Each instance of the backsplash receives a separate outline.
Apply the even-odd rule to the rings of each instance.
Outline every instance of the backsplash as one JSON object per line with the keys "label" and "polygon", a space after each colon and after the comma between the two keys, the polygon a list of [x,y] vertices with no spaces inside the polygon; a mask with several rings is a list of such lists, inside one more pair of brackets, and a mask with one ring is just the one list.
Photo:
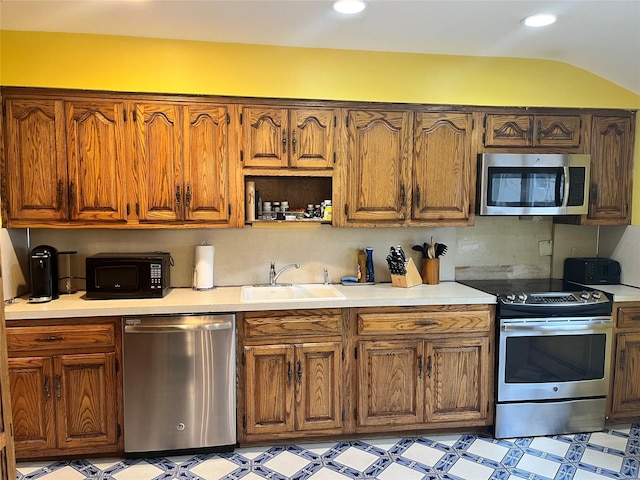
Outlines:
{"label": "backsplash", "polygon": [[75,250],[73,271],[79,276],[84,276],[84,257],[100,252],[127,251],[170,251],[174,260],[170,281],[173,287],[191,287],[195,247],[204,241],[215,246],[214,267],[214,285],[223,286],[263,283],[268,280],[269,261],[275,261],[277,269],[288,263],[300,263],[302,268],[288,270],[281,278],[282,282],[319,283],[323,281],[323,266],[328,268],[330,282],[337,283],[342,277],[356,274],[358,248],[370,247],[374,249],[375,278],[377,282],[391,282],[385,260],[390,246],[400,244],[420,268],[420,253],[411,250],[412,245],[434,241],[448,245],[448,251],[441,259],[440,281],[449,281],[457,279],[548,277],[552,272],[552,264],[563,261],[550,255],[548,249],[560,244],[565,246],[562,254],[566,257],[567,246],[577,244],[582,256],[586,255],[590,245],[596,245],[597,230],[591,227],[557,226],[547,217],[476,217],[474,227],[410,228],[332,228],[327,225],[303,227],[247,227],[240,229],[76,230],[53,229],[13,230],[3,229],[2,240],[5,298],[26,293],[28,274],[25,269],[28,240],[31,248],[46,243],[60,250]]}

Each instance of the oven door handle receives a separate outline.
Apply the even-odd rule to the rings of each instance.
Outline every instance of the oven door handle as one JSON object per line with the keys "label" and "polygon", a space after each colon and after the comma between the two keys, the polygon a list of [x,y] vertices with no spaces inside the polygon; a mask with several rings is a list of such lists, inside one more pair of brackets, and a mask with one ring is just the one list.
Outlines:
{"label": "oven door handle", "polygon": [[563,167],[564,182],[563,189],[563,195],[561,203],[561,207],[564,211],[567,208],[569,199],[570,187],[570,168],[568,165]]}

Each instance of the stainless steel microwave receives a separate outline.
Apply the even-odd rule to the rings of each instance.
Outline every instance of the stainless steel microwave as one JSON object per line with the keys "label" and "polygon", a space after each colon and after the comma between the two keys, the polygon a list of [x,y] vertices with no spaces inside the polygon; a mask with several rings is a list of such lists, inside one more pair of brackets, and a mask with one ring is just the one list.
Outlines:
{"label": "stainless steel microwave", "polygon": [[590,155],[580,154],[501,154],[483,154],[479,156],[478,211],[479,215],[576,215],[587,214],[589,201]]}
{"label": "stainless steel microwave", "polygon": [[171,257],[169,253],[163,252],[155,252],[151,253],[100,253],[86,258],[86,299],[122,299],[145,298],[160,298],[165,296],[170,288],[170,275]]}

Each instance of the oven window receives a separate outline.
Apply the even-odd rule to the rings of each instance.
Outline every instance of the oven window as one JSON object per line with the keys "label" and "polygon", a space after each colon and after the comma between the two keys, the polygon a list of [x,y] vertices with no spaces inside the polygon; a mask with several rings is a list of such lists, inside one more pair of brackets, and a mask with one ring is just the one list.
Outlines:
{"label": "oven window", "polygon": [[488,167],[488,178],[487,201],[488,206],[509,207],[554,207],[561,206],[564,184],[564,170],[560,167],[538,168],[516,167]]}
{"label": "oven window", "polygon": [[103,289],[111,289],[115,288],[123,290],[135,290],[138,286],[138,267],[135,265],[118,265],[120,266],[106,267],[100,267],[96,269],[95,273],[96,287]]}
{"label": "oven window", "polygon": [[606,344],[606,334],[590,334],[510,337],[506,339],[505,383],[531,383],[568,382],[600,379],[604,378]]}

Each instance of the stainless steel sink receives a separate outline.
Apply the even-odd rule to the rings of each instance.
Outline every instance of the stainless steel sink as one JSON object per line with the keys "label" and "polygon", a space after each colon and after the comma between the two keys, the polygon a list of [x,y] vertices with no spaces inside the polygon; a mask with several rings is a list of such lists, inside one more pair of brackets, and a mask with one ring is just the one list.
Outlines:
{"label": "stainless steel sink", "polygon": [[279,302],[290,302],[313,300],[334,300],[345,299],[344,295],[332,285],[316,284],[294,284],[296,285],[268,286],[245,286],[241,287],[241,302],[248,303]]}

